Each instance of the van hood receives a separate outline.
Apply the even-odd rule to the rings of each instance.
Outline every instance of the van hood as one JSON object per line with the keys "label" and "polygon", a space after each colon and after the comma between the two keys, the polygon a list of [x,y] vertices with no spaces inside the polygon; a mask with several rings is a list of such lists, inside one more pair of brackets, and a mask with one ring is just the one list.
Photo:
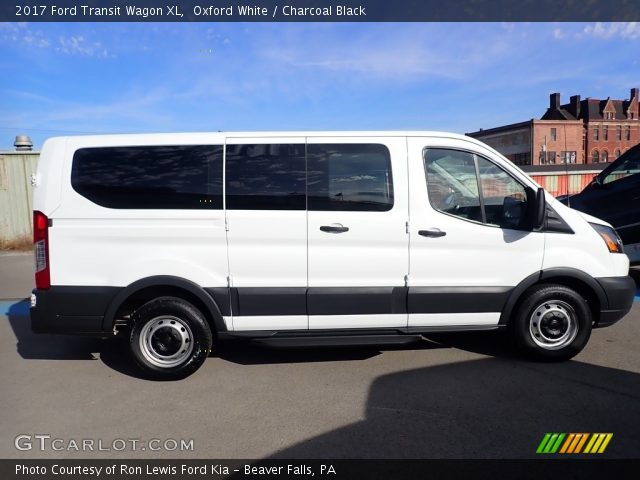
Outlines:
{"label": "van hood", "polygon": [[585,220],[590,223],[598,224],[601,225],[613,228],[613,226],[605,221],[598,218],[585,213],[578,210],[573,210],[575,211]]}

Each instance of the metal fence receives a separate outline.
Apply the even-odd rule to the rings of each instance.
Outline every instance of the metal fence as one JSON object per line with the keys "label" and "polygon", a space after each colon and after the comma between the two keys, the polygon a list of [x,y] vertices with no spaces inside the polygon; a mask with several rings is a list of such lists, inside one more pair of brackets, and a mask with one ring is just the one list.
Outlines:
{"label": "metal fence", "polygon": [[0,152],[0,248],[29,248],[32,242],[32,196],[31,176],[36,170],[39,153],[34,151],[16,152]]}

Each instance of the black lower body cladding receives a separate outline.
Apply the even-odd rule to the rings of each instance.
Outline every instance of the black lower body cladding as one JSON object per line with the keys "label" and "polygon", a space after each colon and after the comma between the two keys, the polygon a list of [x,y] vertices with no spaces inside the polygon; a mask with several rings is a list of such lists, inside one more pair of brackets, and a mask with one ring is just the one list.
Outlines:
{"label": "black lower body cladding", "polygon": [[596,326],[601,327],[612,325],[622,318],[629,312],[632,307],[637,289],[635,282],[629,275],[624,277],[605,277],[597,278],[596,280],[605,292],[607,298],[608,304],[607,308],[602,308],[600,314],[599,320]]}
{"label": "black lower body cladding", "polygon": [[108,333],[103,331],[103,319],[108,307],[115,296],[122,289],[118,287],[107,287],[54,286],[45,290],[33,290],[32,294],[35,295],[35,305],[30,310],[32,329],[35,333],[81,334],[97,334]]}
{"label": "black lower body cladding", "polygon": [[[343,315],[500,312],[504,310],[512,293],[518,293],[513,287],[421,287],[303,288],[230,288],[219,287],[205,289],[201,291],[219,311],[221,316],[241,315],[273,316],[282,315]],[[31,308],[32,330],[37,333],[82,334],[109,335],[112,331],[114,318],[108,312],[118,308],[118,297],[126,293],[124,287],[78,286],[54,286],[46,290],[34,290],[35,306]],[[593,286],[600,289],[600,310],[596,327],[609,326],[624,317],[631,309],[637,286],[630,276],[591,278]],[[223,330],[216,325],[217,332]]]}

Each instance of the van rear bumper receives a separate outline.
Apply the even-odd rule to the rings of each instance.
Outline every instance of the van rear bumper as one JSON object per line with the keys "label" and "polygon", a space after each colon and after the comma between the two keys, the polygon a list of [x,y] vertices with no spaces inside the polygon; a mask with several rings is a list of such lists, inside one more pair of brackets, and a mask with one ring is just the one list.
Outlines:
{"label": "van rear bumper", "polygon": [[604,327],[612,325],[622,318],[629,312],[632,307],[637,288],[634,280],[628,275],[623,277],[606,277],[596,278],[596,280],[605,292],[608,302],[607,309],[602,309],[596,327]]}
{"label": "van rear bumper", "polygon": [[103,318],[108,307],[120,288],[116,287],[89,287],[54,286],[45,290],[36,289],[32,291],[32,306],[30,310],[31,326],[34,333],[63,334],[111,335],[111,332],[103,331]]}

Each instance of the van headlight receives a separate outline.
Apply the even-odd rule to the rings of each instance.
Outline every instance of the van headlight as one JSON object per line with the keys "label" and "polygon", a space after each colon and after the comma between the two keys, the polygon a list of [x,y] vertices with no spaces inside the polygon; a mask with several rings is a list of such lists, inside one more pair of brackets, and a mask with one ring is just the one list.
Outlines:
{"label": "van headlight", "polygon": [[618,234],[613,228],[599,224],[590,223],[590,224],[602,238],[610,252],[615,253],[623,253],[623,247],[622,242]]}

